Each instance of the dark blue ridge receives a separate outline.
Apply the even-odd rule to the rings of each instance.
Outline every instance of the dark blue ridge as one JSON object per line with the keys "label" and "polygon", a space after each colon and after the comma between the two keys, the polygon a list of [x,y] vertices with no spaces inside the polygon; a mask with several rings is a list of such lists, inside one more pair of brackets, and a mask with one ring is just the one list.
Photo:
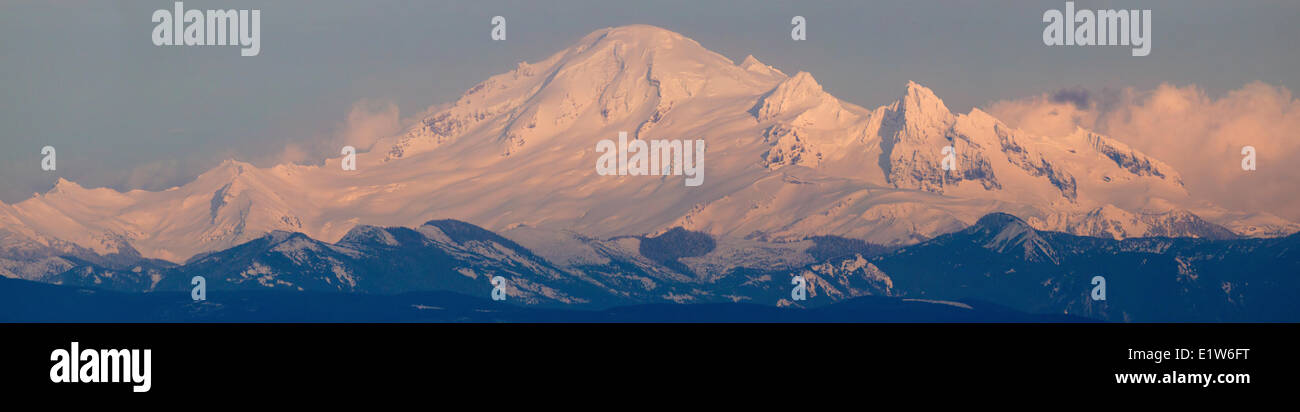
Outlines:
{"label": "dark blue ridge", "polygon": [[[315,318],[258,298],[264,295],[320,309],[319,319],[389,319],[400,321],[427,319],[453,321],[456,317],[406,314],[406,307],[425,304],[401,299],[421,293],[449,293],[486,299],[494,286],[488,281],[498,275],[531,292],[509,297],[509,305],[490,310],[511,314],[511,319],[545,319],[546,310],[582,311],[595,319],[618,321],[707,319],[745,321],[745,310],[764,320],[828,319],[836,312],[816,312],[825,307],[850,308],[863,295],[883,297],[868,311],[853,311],[848,320],[888,321],[887,313],[902,319],[933,319],[958,307],[947,304],[921,318],[912,310],[919,301],[957,301],[976,308],[951,313],[953,319],[1011,319],[1038,314],[1128,322],[1300,322],[1300,234],[1270,239],[1207,239],[1158,237],[1117,240],[1034,230],[1017,216],[993,212],[966,229],[893,250],[846,238],[816,237],[806,252],[816,260],[794,268],[736,267],[701,279],[683,262],[714,253],[715,241],[707,234],[680,229],[641,239],[640,256],[602,255],[609,262],[591,261],[564,268],[489,230],[457,220],[432,220],[425,227],[439,229],[445,237],[420,228],[358,226],[336,244],[314,240],[300,233],[276,232],[230,248],[200,256],[183,265],[141,259],[127,263],[64,255],[69,268],[36,280],[70,287],[91,302],[114,291],[140,297],[116,298],[134,306],[172,295],[171,311],[153,313],[163,319],[190,319],[174,310],[211,310],[209,305],[188,302],[192,277],[204,276],[211,303],[234,295],[265,311],[307,321]],[[810,278],[810,295],[796,304],[809,312],[791,312],[776,305],[791,305],[791,277]],[[89,303],[103,312],[66,307],[65,312],[118,319],[113,310]],[[1091,298],[1096,276],[1106,279],[1106,300]],[[18,311],[42,320],[40,300],[23,300],[37,307]],[[393,308],[368,301],[376,296],[408,305]],[[660,316],[640,315],[640,305],[650,305]],[[471,313],[463,318],[481,320],[491,318]],[[829,294],[827,286],[852,293]],[[346,314],[346,307],[358,307],[358,314]],[[280,319],[244,314],[247,319]],[[344,305],[333,309],[316,301]]]}
{"label": "dark blue ridge", "polygon": [[597,322],[639,323],[715,323],[790,322],[807,323],[836,322],[1079,322],[1087,319],[1066,316],[1025,314],[990,304],[970,303],[972,310],[942,303],[917,302],[885,297],[861,297],[813,309],[789,308],[743,303],[669,304],[630,305],[603,310],[558,309],[520,306],[443,291],[414,292],[391,295],[351,293],[295,292],[264,290],[224,292],[203,302],[193,302],[187,292],[128,293],[80,288],[13,279],[0,278],[0,322],[89,323],[220,322],[285,322],[304,323],[327,322],[475,322],[578,323]]}

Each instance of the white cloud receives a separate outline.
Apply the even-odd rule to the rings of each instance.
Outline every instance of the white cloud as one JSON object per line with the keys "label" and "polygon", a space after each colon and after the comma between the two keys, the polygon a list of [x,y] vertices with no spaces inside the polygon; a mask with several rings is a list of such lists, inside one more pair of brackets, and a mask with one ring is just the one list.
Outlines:
{"label": "white cloud", "polygon": [[368,151],[375,142],[383,138],[390,137],[399,133],[405,120],[400,117],[400,111],[396,103],[369,99],[362,99],[353,103],[344,121],[322,136],[310,139],[287,143],[281,152],[271,163],[303,163],[318,164],[326,158],[337,157],[343,146],[354,146],[360,151]]}
{"label": "white cloud", "polygon": [[[1288,89],[1255,81],[1215,99],[1196,86],[1162,85],[1153,90],[1140,92],[1130,89],[1102,93],[1100,97],[1067,93],[1046,94],[1025,99],[995,102],[986,111],[1012,126],[1034,133],[1050,136],[1064,135],[1078,126],[1111,136],[1167,163],[1180,171],[1192,196],[1234,210],[1271,213],[1294,220],[1300,220],[1300,192],[1295,189],[1300,180],[1300,168],[1292,166],[1293,159],[1300,157],[1300,103]],[[1251,172],[1241,170],[1241,148],[1249,144],[1258,150],[1258,170]]]}
{"label": "white cloud", "polygon": [[337,146],[350,145],[367,151],[379,139],[397,134],[401,128],[398,106],[391,102],[379,102],[366,99],[362,99],[354,104],[349,112],[341,133],[338,137]]}

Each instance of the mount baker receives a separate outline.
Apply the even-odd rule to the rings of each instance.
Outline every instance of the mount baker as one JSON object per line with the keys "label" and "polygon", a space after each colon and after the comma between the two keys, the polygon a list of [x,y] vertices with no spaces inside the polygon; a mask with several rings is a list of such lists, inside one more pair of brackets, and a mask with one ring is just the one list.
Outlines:
{"label": "mount baker", "polygon": [[[710,234],[724,242],[781,244],[823,235],[853,238],[884,245],[908,245],[966,228],[989,213],[1004,212],[1019,217],[1035,229],[1114,239],[1157,236],[1210,238],[1273,237],[1295,232],[1300,226],[1272,215],[1238,213],[1192,201],[1177,170],[1114,139],[1081,128],[1065,136],[1038,136],[1015,129],[978,109],[954,115],[930,89],[909,81],[898,100],[870,110],[828,95],[809,72],[788,75],[749,56],[738,64],[679,34],[651,26],[635,25],[599,30],[547,58],[492,77],[468,90],[460,99],[357,155],[358,171],[341,171],[338,157],[317,165],[284,164],[264,169],[230,159],[185,185],[157,192],[83,187],[61,178],[52,190],[12,205],[0,203],[0,258],[16,259],[77,254],[158,259],[177,263],[254,240],[274,231],[296,232],[335,243],[359,225],[414,227],[434,219],[458,219],[496,231],[540,252],[558,248],[554,239],[569,237],[607,238],[663,233],[674,227]],[[708,142],[708,183],[691,188],[678,173],[659,176],[599,176],[592,168],[599,154],[592,148],[623,131],[632,139],[696,139]],[[958,168],[946,172],[940,165],[943,146],[954,146]]]}

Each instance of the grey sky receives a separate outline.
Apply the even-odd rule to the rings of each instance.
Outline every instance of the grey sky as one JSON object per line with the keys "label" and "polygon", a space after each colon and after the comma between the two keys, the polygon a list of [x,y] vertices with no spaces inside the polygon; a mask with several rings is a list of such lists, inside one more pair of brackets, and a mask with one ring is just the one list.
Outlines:
{"label": "grey sky", "polygon": [[[185,1],[186,9],[262,9],[261,55],[241,58],[235,47],[155,47],[150,40],[152,10],[172,7],[172,1],[79,2],[0,0],[0,200],[11,203],[49,189],[58,176],[92,187],[161,189],[182,183],[227,157],[269,165],[288,142],[307,142],[337,132],[352,105],[360,99],[396,102],[404,116],[450,100],[486,77],[512,69],[518,61],[538,61],[599,28],[636,23],[652,24],[677,31],[738,62],[748,53],[789,73],[808,70],[833,95],[870,108],[895,100],[909,79],[930,87],[957,112],[996,101],[1073,88],[1095,91],[1130,87],[1147,90],[1163,82],[1198,85],[1214,96],[1256,80],[1300,91],[1300,1],[1077,1],[1079,9],[1140,8],[1153,10],[1154,41],[1150,57],[1130,57],[1127,47],[1048,47],[1041,44],[1043,10],[1064,8],[1064,1],[674,1]],[[796,14],[808,18],[808,42],[791,42],[789,21]],[[508,18],[508,41],[491,42],[489,20],[496,14]],[[58,172],[40,171],[40,149],[47,144],[58,148]]]}

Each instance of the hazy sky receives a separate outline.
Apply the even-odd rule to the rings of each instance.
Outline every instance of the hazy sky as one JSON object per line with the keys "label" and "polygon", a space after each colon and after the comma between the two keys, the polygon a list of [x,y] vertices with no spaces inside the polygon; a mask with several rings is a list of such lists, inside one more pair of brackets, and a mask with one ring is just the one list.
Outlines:
{"label": "hazy sky", "polygon": [[[172,1],[0,1],[0,201],[13,203],[49,189],[58,176],[92,187],[162,189],[181,184],[227,157],[267,166],[279,160],[287,144],[304,145],[339,134],[355,104],[382,108],[391,103],[406,117],[434,104],[449,102],[486,77],[513,69],[518,61],[537,61],[575,42],[585,34],[604,27],[644,22],[677,31],[738,62],[748,53],[789,73],[808,70],[834,96],[871,108],[896,99],[909,79],[931,87],[955,112],[1074,87],[1096,93],[1127,88],[1150,91],[1163,83],[1198,87],[1212,99],[1255,81],[1295,91],[1300,83],[1300,1],[1078,1],[1079,9],[1140,8],[1153,10],[1154,41],[1150,56],[1133,58],[1126,47],[1048,47],[1042,44],[1043,10],[1064,8],[1064,1],[674,1],[196,1],[185,1],[186,8],[262,9],[260,56],[242,58],[235,47],[156,47],[150,40],[153,10],[172,8]],[[47,144],[58,148],[58,172],[40,171],[40,149]],[[790,41],[790,18],[796,14],[808,18],[808,41]],[[488,38],[494,14],[508,18],[508,41],[494,42]]]}

